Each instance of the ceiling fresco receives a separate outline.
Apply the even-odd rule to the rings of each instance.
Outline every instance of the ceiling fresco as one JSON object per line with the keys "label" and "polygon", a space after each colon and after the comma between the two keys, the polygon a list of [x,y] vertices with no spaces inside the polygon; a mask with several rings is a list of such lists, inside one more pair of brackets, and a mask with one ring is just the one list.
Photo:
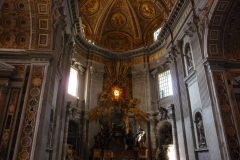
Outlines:
{"label": "ceiling fresco", "polygon": [[160,27],[168,17],[176,2],[176,0],[153,0],[149,1],[143,0],[89,0],[85,1],[84,3],[79,1],[79,15],[82,20],[82,30],[85,39],[93,44],[101,47],[106,48],[114,52],[122,52],[137,49],[153,43],[153,32]]}

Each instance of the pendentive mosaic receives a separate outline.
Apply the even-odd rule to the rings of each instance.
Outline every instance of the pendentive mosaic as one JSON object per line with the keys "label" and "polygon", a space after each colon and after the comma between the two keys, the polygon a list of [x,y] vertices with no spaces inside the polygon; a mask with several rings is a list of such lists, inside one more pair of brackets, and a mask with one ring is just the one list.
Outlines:
{"label": "pendentive mosaic", "polygon": [[25,116],[22,127],[22,131],[21,138],[19,143],[18,158],[22,160],[29,160],[31,155],[32,145],[33,140],[34,138],[34,134],[39,105],[39,101],[42,88],[42,83],[44,76],[44,66],[33,66],[33,69],[31,83],[29,91],[28,101],[25,112]]}

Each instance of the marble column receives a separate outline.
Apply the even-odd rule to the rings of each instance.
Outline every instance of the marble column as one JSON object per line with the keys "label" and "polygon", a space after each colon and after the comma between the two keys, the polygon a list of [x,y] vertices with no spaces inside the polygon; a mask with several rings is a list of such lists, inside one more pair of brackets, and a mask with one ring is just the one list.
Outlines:
{"label": "marble column", "polygon": [[182,140],[178,142],[182,145],[178,147],[179,151],[180,158],[183,159],[189,159],[186,133],[185,128],[184,113],[183,108],[185,107],[183,103],[182,96],[183,96],[181,90],[181,80],[179,77],[179,63],[183,63],[181,61],[181,49],[181,45],[180,41],[177,45],[173,44],[172,45],[169,49],[167,54],[166,55],[167,61],[168,59],[168,64],[170,69],[173,85],[173,100],[175,107],[174,112],[175,110],[175,119],[177,124],[179,124],[175,127],[179,128],[176,130],[182,130],[182,133],[178,133],[179,139]]}
{"label": "marble column", "polygon": [[178,143],[177,132],[176,123],[174,110],[174,106],[172,103],[171,105],[167,107],[168,113],[168,117],[171,119],[172,123],[172,133],[173,141],[175,156],[176,160],[180,159],[179,154],[178,147],[179,147]]}
{"label": "marble column", "polygon": [[87,158],[86,155],[87,157],[88,147],[89,147],[88,144],[88,138],[87,134],[88,126],[87,128],[88,124],[88,112],[84,111],[82,113],[82,136],[81,138],[82,140],[81,144],[82,142],[81,147],[82,145],[81,155],[81,159],[87,159]]}
{"label": "marble column", "polygon": [[64,129],[65,133],[64,131],[63,143],[62,156],[62,160],[65,160],[66,158],[66,152],[67,142],[68,134],[68,130],[70,115],[72,114],[71,109],[71,102],[68,102],[67,107],[66,116],[65,123],[65,127]]}
{"label": "marble column", "polygon": [[151,140],[150,138],[151,149],[150,147],[151,151],[151,155],[149,155],[150,160],[151,159],[154,159],[156,150],[156,144],[157,146],[156,140],[155,121],[155,117],[153,113],[148,113],[149,117],[150,130],[150,134]]}

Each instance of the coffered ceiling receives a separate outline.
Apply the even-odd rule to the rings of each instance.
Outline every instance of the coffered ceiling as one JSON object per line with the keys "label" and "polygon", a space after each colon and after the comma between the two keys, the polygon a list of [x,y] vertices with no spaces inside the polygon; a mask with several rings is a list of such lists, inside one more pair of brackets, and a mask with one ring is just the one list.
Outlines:
{"label": "coffered ceiling", "polygon": [[153,32],[157,29],[162,26],[163,22],[167,19],[171,12],[177,0],[87,0],[84,2],[79,1],[79,15],[82,20],[82,30],[85,39],[93,44],[101,47],[106,48],[114,52],[123,52],[140,48],[144,46],[149,45],[153,43]]}

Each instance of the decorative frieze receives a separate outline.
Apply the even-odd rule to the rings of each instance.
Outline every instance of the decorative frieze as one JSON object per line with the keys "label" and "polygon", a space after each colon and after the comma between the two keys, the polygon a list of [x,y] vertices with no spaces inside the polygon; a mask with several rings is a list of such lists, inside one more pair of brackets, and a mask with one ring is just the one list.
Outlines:
{"label": "decorative frieze", "polygon": [[10,138],[12,134],[13,125],[14,121],[13,121],[15,118],[15,114],[17,110],[18,100],[18,99],[20,92],[20,88],[13,88],[11,91],[8,105],[7,110],[7,111],[4,122],[3,132],[0,134],[2,135],[0,143],[0,160],[2,160],[6,159],[6,154],[8,151],[9,144]]}
{"label": "decorative frieze", "polygon": [[230,151],[229,155],[231,155],[232,159],[239,159],[240,157],[239,152],[240,154],[239,142],[237,136],[237,130],[233,120],[234,120],[233,112],[229,97],[227,91],[228,86],[226,86],[226,84],[223,72],[213,72],[213,78],[215,85],[216,94],[218,102],[219,109],[222,120],[227,142],[229,153]]}
{"label": "decorative frieze", "polygon": [[39,112],[40,97],[42,90],[44,74],[45,67],[43,66],[33,66],[32,71],[32,79],[30,80],[29,93],[27,100],[24,119],[22,124],[21,133],[19,144],[18,155],[17,153],[18,159],[30,160],[32,156],[32,147],[35,136],[35,132],[36,126],[37,116]]}

